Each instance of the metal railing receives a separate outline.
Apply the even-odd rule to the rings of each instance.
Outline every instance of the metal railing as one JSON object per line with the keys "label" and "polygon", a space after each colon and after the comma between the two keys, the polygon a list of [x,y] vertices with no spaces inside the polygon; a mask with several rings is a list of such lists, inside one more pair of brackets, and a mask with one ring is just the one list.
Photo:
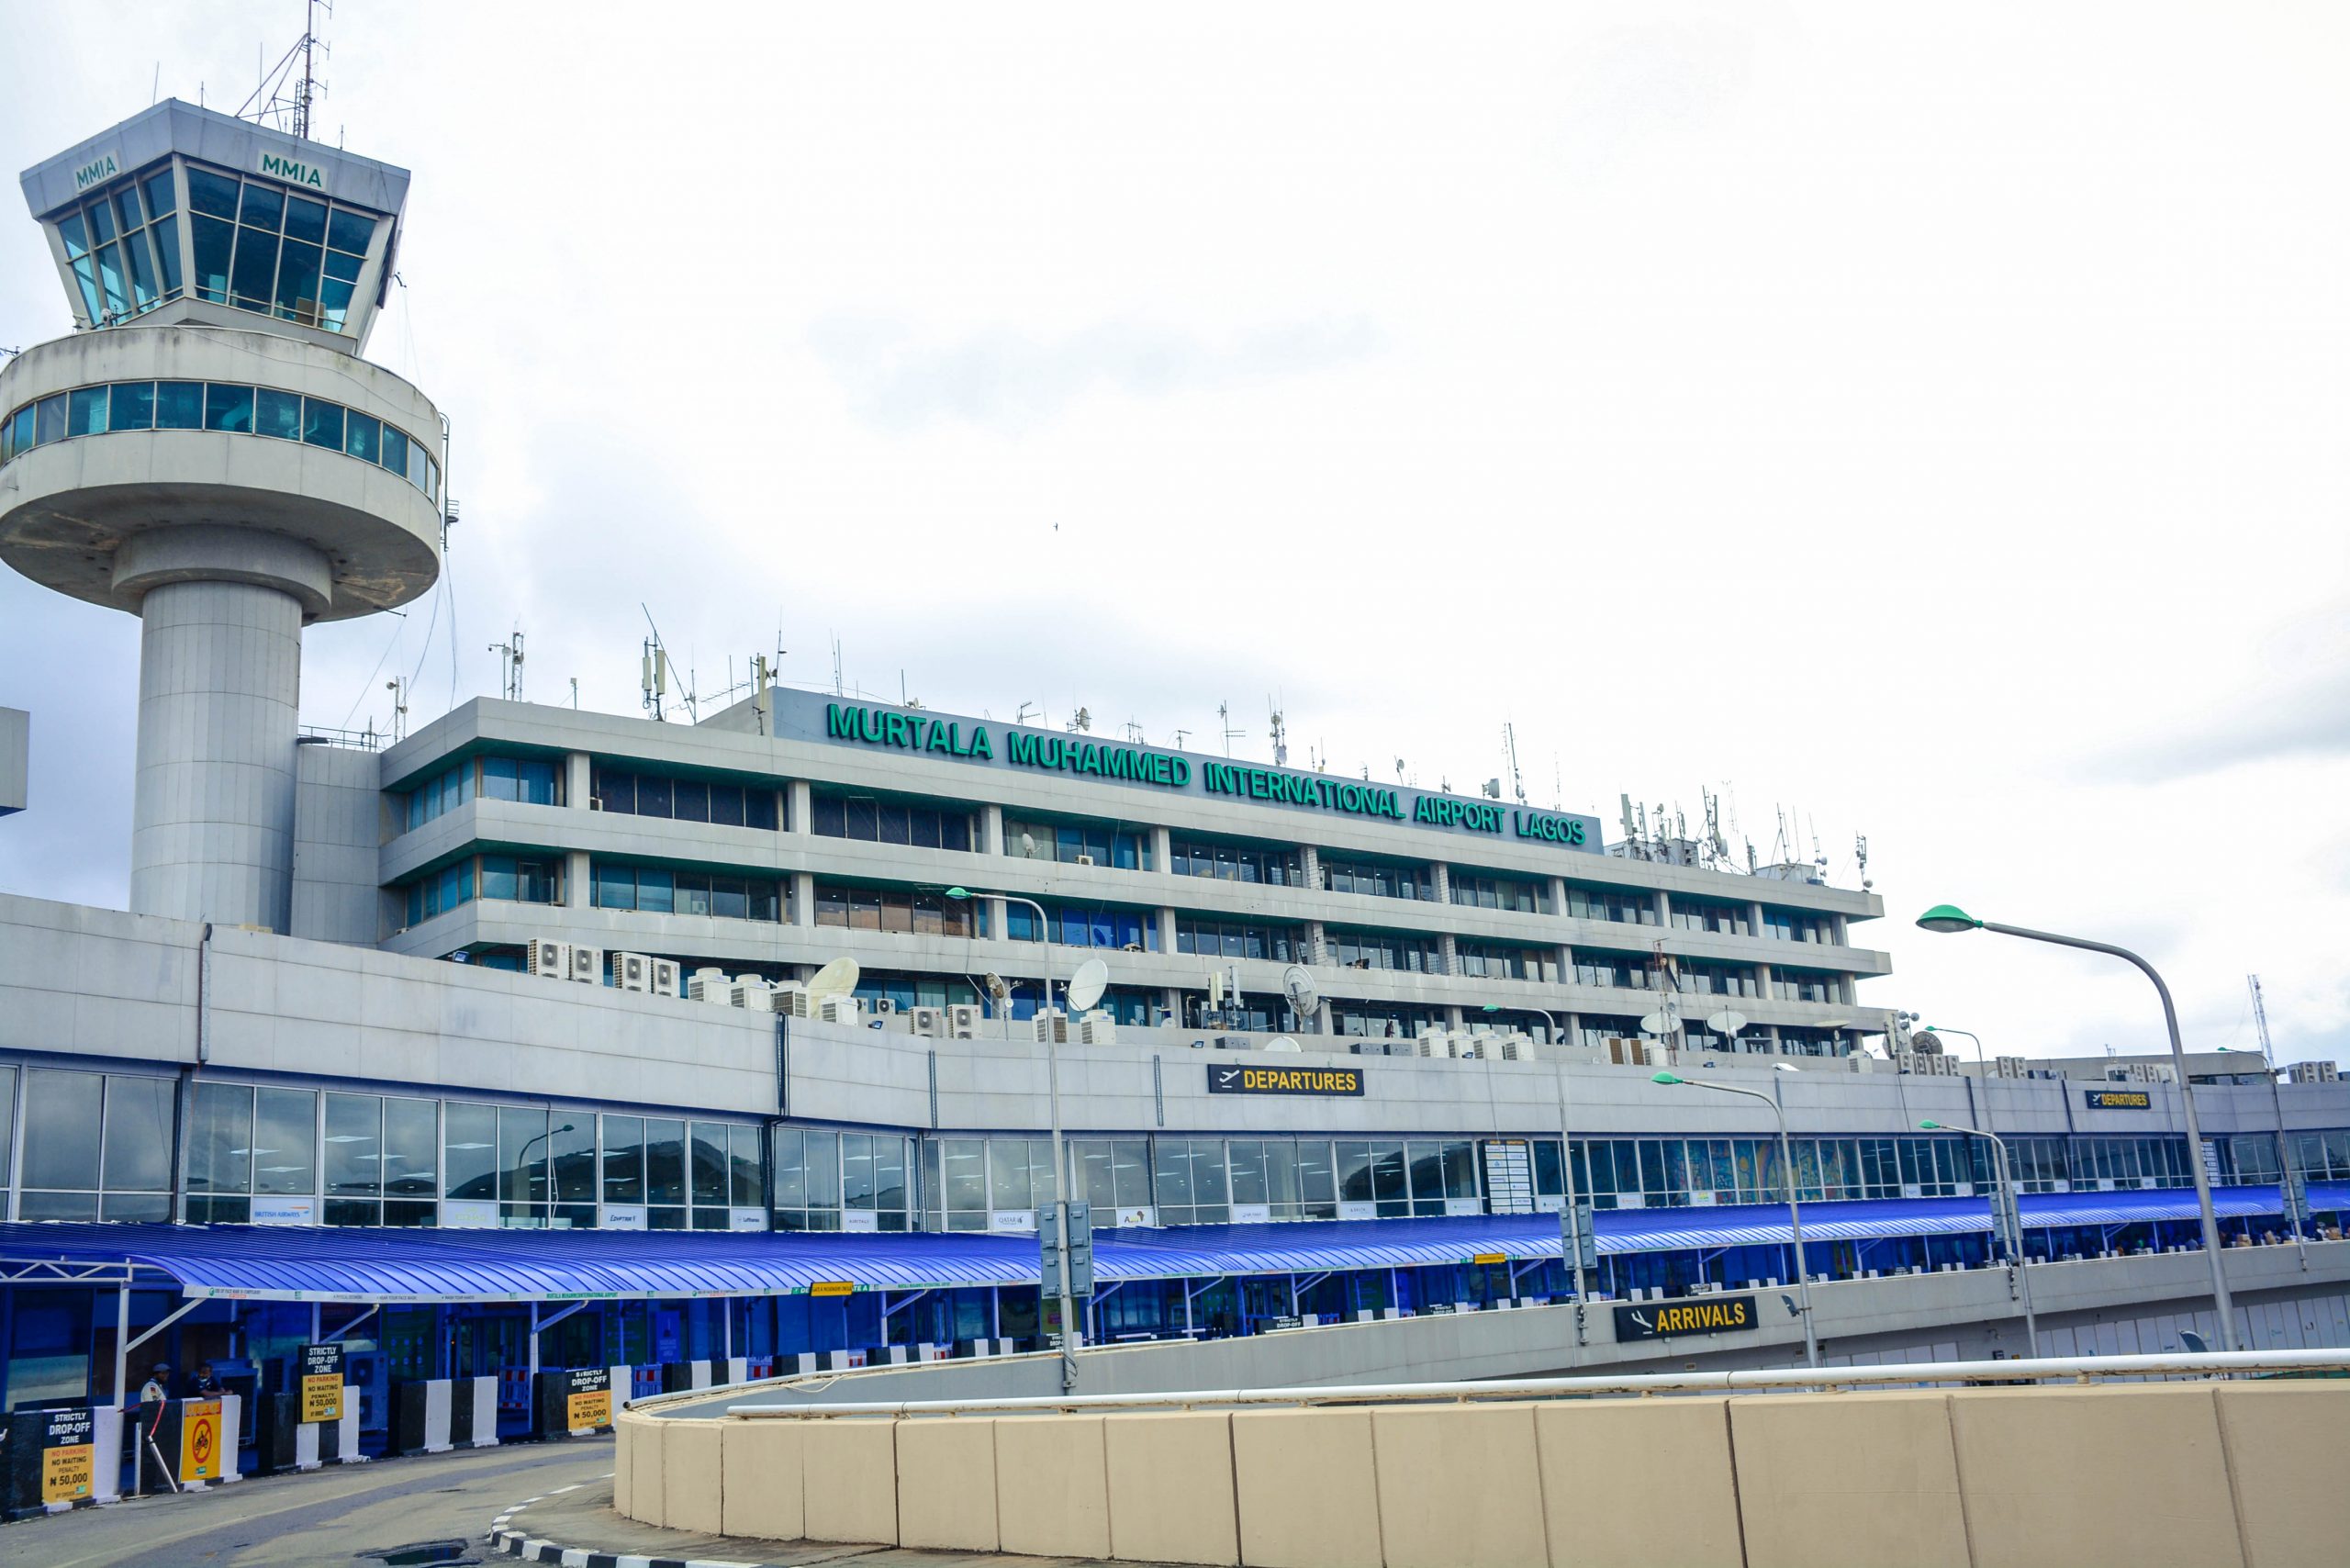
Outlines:
{"label": "metal railing", "polygon": [[800,1405],[730,1404],[725,1414],[739,1418],[990,1415],[1043,1411],[1189,1409],[1232,1406],[1322,1406],[1369,1404],[1455,1403],[1671,1393],[1757,1393],[1948,1383],[2094,1383],[2100,1380],[2310,1372],[2350,1375],[2350,1349],[2316,1351],[2253,1351],[1917,1362],[1819,1369],[1766,1369],[1324,1387],[1210,1390],[1161,1393]]}

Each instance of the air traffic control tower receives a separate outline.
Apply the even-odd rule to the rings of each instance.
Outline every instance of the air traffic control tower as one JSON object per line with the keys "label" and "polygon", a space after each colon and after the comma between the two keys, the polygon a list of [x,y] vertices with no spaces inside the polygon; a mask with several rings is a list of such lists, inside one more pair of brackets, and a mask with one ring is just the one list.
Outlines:
{"label": "air traffic control tower", "polygon": [[130,902],[133,912],[285,930],[290,901],[302,627],[397,606],[428,592],[441,569],[444,424],[435,406],[407,382],[360,357],[394,269],[408,172],[173,100],[164,102],[31,169],[20,180],[63,285],[74,330],[21,353],[0,375],[0,560],[47,588],[140,616],[142,627]]}

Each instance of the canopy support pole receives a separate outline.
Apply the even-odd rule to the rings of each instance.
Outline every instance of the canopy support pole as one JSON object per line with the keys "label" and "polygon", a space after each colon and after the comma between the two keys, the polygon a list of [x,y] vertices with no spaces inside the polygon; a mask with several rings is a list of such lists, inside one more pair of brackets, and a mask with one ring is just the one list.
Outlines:
{"label": "canopy support pole", "polygon": [[114,1393],[116,1407],[127,1409],[129,1406],[126,1382],[129,1350],[129,1292],[127,1282],[118,1289],[117,1338],[114,1366]]}
{"label": "canopy support pole", "polygon": [[124,1349],[124,1354],[150,1339],[187,1314],[206,1303],[207,1297],[191,1297],[183,1305],[129,1341]]}
{"label": "canopy support pole", "polygon": [[330,1342],[338,1340],[378,1312],[382,1304],[378,1303],[369,1305],[365,1310],[338,1329],[325,1336],[321,1342]]}

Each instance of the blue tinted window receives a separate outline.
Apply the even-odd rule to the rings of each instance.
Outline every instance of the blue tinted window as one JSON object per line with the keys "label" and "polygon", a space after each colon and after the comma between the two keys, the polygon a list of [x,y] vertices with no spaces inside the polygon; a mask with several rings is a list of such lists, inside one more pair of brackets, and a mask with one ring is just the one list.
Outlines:
{"label": "blue tinted window", "polygon": [[194,212],[232,218],[238,210],[239,183],[236,179],[200,168],[189,167],[186,175],[190,207]]}
{"label": "blue tinted window", "polygon": [[321,252],[317,246],[288,239],[285,243],[276,284],[275,312],[280,318],[315,326],[319,319],[318,305]]}
{"label": "blue tinted window", "polygon": [[123,230],[127,231],[140,227],[145,222],[136,185],[126,184],[114,195],[117,209]]}
{"label": "blue tinted window", "polygon": [[636,907],[634,874],[631,868],[598,863],[593,869],[595,902],[599,908],[631,910]]}
{"label": "blue tinted window", "polygon": [[37,443],[44,444],[63,438],[65,427],[66,399],[62,393],[41,399],[37,406]]}
{"label": "blue tinted window", "polygon": [[330,251],[326,255],[324,266],[325,275],[329,278],[354,284],[364,265],[364,259]]}
{"label": "blue tinted window", "polygon": [[287,440],[299,440],[301,435],[301,399],[297,395],[263,388],[257,392],[255,429],[259,434]]}
{"label": "blue tinted window", "polygon": [[31,404],[17,411],[11,422],[11,441],[13,452],[21,453],[34,445],[36,412]]}
{"label": "blue tinted window", "polygon": [[637,898],[636,907],[641,911],[655,913],[672,913],[674,905],[674,876],[666,870],[642,868],[636,872]]}
{"label": "blue tinted window", "polygon": [[107,427],[108,396],[106,386],[78,388],[70,394],[66,433],[70,436],[80,436],[104,432]]}
{"label": "blue tinted window", "polygon": [[241,229],[231,275],[231,303],[238,308],[265,312],[269,308],[277,260],[278,241],[274,236],[251,229]]}
{"label": "blue tinted window", "polygon": [[320,244],[324,242],[327,209],[324,203],[297,196],[288,196],[285,207],[285,231],[286,238]]}
{"label": "blue tinted window", "polygon": [[335,250],[363,256],[366,252],[375,226],[375,219],[337,207],[330,216],[327,243]]}
{"label": "blue tinted window", "polygon": [[179,218],[162,218],[151,231],[155,237],[155,265],[162,269],[162,293],[167,294],[179,294]]}
{"label": "blue tinted window", "polygon": [[118,316],[128,312],[131,301],[120,246],[107,243],[97,252],[98,267],[106,313]]}
{"label": "blue tinted window", "polygon": [[244,186],[240,218],[241,224],[274,232],[281,228],[284,213],[284,196],[276,188],[258,183],[248,182]]}
{"label": "blue tinted window", "polygon": [[195,280],[195,289],[201,298],[219,302],[226,301],[234,232],[231,224],[199,215],[192,219]]}
{"label": "blue tinted window", "polygon": [[341,331],[345,325],[354,293],[353,284],[329,278],[322,282],[320,288],[320,307],[319,325],[330,330]]}
{"label": "blue tinted window", "polygon": [[382,444],[379,461],[382,466],[397,474],[405,474],[408,446],[406,436],[395,428],[386,425],[382,432]]}
{"label": "blue tinted window", "polygon": [[166,214],[175,210],[176,200],[172,172],[166,168],[143,180],[143,187],[148,209],[151,215]]}
{"label": "blue tinted window", "polygon": [[110,428],[118,431],[142,431],[152,428],[154,414],[154,385],[150,382],[115,384],[111,389]]}
{"label": "blue tinted window", "polygon": [[117,233],[113,215],[107,204],[102,198],[85,209],[94,242],[103,244],[115,239]]}
{"label": "blue tinted window", "polygon": [[341,406],[316,398],[306,398],[303,438],[307,443],[339,450],[342,448],[345,411]]}
{"label": "blue tinted window", "polygon": [[123,243],[130,263],[135,303],[142,310],[154,303],[159,292],[153,263],[149,252],[147,235],[143,232],[129,235]]}
{"label": "blue tinted window", "polygon": [[202,384],[191,382],[162,382],[157,385],[155,422],[158,429],[199,429],[202,423]]}
{"label": "blue tinted window", "polygon": [[251,433],[253,428],[253,388],[216,385],[207,386],[206,397],[206,424],[208,429]]}
{"label": "blue tinted window", "polygon": [[89,248],[87,230],[78,208],[64,214],[59,218],[57,227],[70,258],[78,258],[87,254]]}
{"label": "blue tinted window", "polygon": [[351,455],[364,459],[372,464],[376,461],[379,446],[380,420],[353,410],[347,418],[345,451]]}
{"label": "blue tinted window", "polygon": [[73,262],[72,270],[84,306],[84,313],[88,320],[95,323],[103,314],[96,285],[94,259],[85,255]]}

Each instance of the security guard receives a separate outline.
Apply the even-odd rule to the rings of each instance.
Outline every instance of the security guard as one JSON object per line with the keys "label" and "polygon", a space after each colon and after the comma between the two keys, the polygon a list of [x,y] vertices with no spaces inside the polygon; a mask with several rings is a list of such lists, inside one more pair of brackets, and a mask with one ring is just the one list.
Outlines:
{"label": "security guard", "polygon": [[169,1400],[168,1384],[172,1369],[167,1362],[158,1362],[151,1367],[149,1377],[140,1392],[140,1405],[159,1404]]}

